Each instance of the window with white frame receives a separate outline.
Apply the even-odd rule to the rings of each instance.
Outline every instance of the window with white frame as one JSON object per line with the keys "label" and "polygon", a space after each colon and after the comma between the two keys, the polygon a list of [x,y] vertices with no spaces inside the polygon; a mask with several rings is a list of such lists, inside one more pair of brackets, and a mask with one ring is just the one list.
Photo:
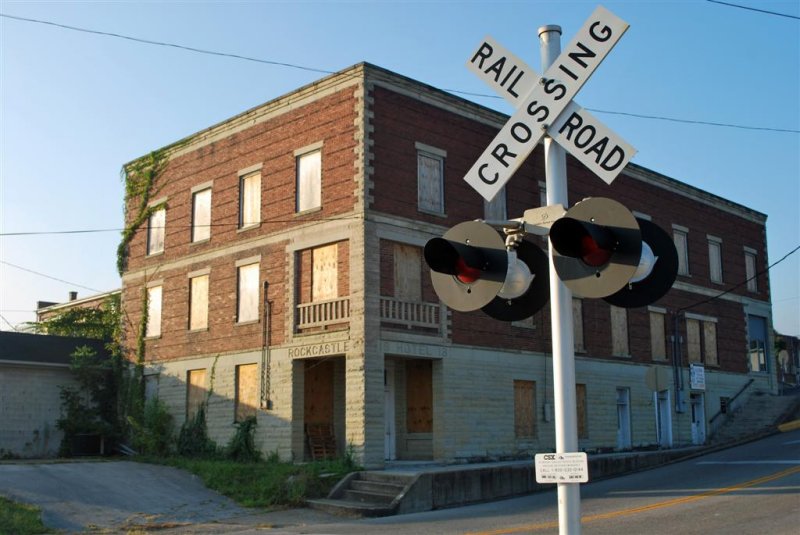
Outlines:
{"label": "window with white frame", "polygon": [[207,271],[195,274],[190,274],[189,328],[191,330],[199,330],[208,328],[208,304],[209,282],[209,275]]}
{"label": "window with white frame", "polygon": [[164,252],[165,240],[166,208],[163,205],[151,211],[148,221],[147,244],[147,255],[152,255]]}
{"label": "window with white frame", "polygon": [[747,315],[747,321],[749,350],[748,361],[750,371],[762,373],[769,371],[768,362],[769,353],[768,344],[767,318],[753,315]]}
{"label": "window with white frame", "polygon": [[747,281],[746,286],[748,291],[757,292],[758,290],[756,263],[757,258],[756,251],[749,248],[745,248],[744,256],[745,258],[745,276]]}
{"label": "window with white frame", "polygon": [[689,274],[688,241],[688,229],[673,224],[673,238],[678,256],[678,274],[688,276]]}
{"label": "window with white frame", "polygon": [[722,245],[722,239],[708,235],[708,241],[709,261],[710,279],[712,282],[719,283],[723,283],[722,260],[722,253],[721,249]]}
{"label": "window with white frame", "polygon": [[261,170],[240,175],[239,182],[240,186],[239,193],[239,228],[242,229],[257,226],[260,222],[261,216],[260,212],[261,204]]}
{"label": "window with white frame", "polygon": [[191,240],[193,242],[205,241],[210,239],[211,231],[211,205],[212,191],[211,187],[206,187],[193,191],[192,196],[192,217]]}
{"label": "window with white frame", "polygon": [[423,212],[438,214],[444,214],[444,164],[447,152],[417,142],[416,146],[417,151],[418,199],[418,209]]}
{"label": "window with white frame", "polygon": [[245,263],[237,266],[237,322],[242,323],[258,320],[259,294],[259,262],[253,263]]}
{"label": "window with white frame", "polygon": [[147,320],[145,328],[145,333],[146,337],[157,337],[161,335],[162,315],[162,297],[163,287],[159,284],[154,284],[147,287]]}
{"label": "window with white frame", "polygon": [[302,212],[315,209],[321,207],[321,149],[312,150],[303,149],[303,153],[299,151],[295,153],[296,159],[296,212]]}

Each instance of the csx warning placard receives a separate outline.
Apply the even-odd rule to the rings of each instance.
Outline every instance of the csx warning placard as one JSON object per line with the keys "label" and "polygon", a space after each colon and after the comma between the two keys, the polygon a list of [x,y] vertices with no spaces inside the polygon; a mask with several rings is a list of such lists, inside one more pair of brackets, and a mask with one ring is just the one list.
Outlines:
{"label": "csx warning placard", "polygon": [[583,483],[588,482],[588,462],[586,453],[582,452],[574,453],[557,453],[535,454],[535,471],[537,483]]}

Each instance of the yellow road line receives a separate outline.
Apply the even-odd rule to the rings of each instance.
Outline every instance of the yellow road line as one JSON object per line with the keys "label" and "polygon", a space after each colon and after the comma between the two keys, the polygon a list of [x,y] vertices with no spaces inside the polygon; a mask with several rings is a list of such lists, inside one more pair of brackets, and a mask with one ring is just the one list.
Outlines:
{"label": "yellow road line", "polygon": [[[736,485],[713,490],[693,495],[664,501],[642,506],[586,516],[582,517],[581,522],[586,523],[594,521],[632,515],[696,501],[737,491],[782,478],[800,472],[800,465],[773,474],[741,483]],[[558,521],[530,524],[513,527],[487,531],[471,532],[464,535],[504,535],[516,533],[537,531],[558,528]]]}
{"label": "yellow road line", "polygon": [[799,419],[779,425],[778,428],[781,432],[786,432],[798,429],[800,429],[800,419]]}

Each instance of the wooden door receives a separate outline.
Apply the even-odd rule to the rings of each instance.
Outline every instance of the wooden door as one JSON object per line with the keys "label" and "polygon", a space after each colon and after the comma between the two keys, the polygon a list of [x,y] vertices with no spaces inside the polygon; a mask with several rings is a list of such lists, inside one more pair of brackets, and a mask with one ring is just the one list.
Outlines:
{"label": "wooden door", "polygon": [[305,365],[304,408],[304,419],[306,424],[333,424],[333,402],[334,398],[333,387],[334,365],[333,360],[306,360]]}

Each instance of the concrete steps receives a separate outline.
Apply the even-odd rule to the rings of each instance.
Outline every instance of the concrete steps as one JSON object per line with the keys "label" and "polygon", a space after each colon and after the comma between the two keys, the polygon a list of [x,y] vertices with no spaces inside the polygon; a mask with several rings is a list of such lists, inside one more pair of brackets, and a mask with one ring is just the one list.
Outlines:
{"label": "concrete steps", "polygon": [[395,514],[406,490],[412,485],[416,478],[414,475],[388,474],[381,472],[356,472],[343,479],[331,492],[327,499],[308,500],[308,505],[313,508],[337,515],[355,517],[377,517]]}
{"label": "concrete steps", "polygon": [[796,407],[800,399],[797,395],[785,396],[778,396],[755,392],[742,407],[729,417],[721,427],[715,432],[710,441],[711,444],[722,444],[734,442],[765,433],[774,428],[780,421],[784,417]]}

